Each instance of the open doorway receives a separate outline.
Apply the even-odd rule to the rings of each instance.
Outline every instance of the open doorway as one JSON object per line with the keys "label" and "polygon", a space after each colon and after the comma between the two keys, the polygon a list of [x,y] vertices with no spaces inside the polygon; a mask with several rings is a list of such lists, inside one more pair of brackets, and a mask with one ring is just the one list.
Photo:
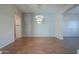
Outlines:
{"label": "open doorway", "polygon": [[17,15],[15,15],[15,18],[14,23],[15,21],[14,25],[14,29],[15,35],[14,33],[15,39],[17,39],[22,37],[22,27],[21,29],[22,26],[21,17]]}

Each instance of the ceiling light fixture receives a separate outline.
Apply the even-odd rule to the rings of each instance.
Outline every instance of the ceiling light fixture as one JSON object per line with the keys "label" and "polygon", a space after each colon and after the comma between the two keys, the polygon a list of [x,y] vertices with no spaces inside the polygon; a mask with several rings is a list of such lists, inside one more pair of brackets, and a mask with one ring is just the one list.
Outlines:
{"label": "ceiling light fixture", "polygon": [[[41,24],[44,18],[44,16],[42,15],[36,15],[35,17],[37,24]],[[36,5],[38,6],[38,10],[40,10],[42,5],[40,4]]]}
{"label": "ceiling light fixture", "polygon": [[36,15],[35,17],[38,24],[41,24],[44,18],[44,16],[40,15]]}

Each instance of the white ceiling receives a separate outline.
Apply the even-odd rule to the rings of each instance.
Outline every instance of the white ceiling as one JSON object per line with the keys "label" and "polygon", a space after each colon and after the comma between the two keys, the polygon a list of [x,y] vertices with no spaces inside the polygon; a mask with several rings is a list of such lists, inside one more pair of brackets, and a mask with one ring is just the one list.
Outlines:
{"label": "white ceiling", "polygon": [[41,13],[39,12],[46,13],[54,13],[62,11],[62,9],[63,9],[69,4],[41,4],[39,7],[39,4],[17,4],[16,7],[18,7],[22,12],[27,13]]}
{"label": "white ceiling", "polygon": [[67,13],[74,14],[79,14],[79,5],[78,5],[74,7],[68,11],[67,12]]}

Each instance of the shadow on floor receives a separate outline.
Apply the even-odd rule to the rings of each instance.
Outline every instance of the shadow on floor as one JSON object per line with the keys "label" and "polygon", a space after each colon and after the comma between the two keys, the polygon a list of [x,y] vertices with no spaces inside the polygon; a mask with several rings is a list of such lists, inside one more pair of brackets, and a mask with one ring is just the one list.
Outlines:
{"label": "shadow on floor", "polygon": [[70,50],[71,48],[72,53],[77,53],[77,49],[79,49],[79,37],[64,37],[64,41],[63,39],[65,45],[68,46],[69,46]]}

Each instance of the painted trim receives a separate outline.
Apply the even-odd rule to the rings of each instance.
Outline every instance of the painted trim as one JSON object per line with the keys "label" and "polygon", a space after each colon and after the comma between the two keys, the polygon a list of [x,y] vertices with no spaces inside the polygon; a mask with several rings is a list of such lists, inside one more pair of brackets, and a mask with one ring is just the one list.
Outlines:
{"label": "painted trim", "polygon": [[51,36],[39,35],[23,35],[23,37],[54,37],[56,36]]}
{"label": "painted trim", "polygon": [[60,40],[62,40],[64,39],[56,36],[38,36],[34,35],[30,36],[32,35],[25,36],[27,35],[23,35],[23,37],[54,37]]}
{"label": "painted trim", "polygon": [[15,40],[11,41],[7,44],[2,46],[0,46],[0,49],[14,42],[14,41]]}
{"label": "painted trim", "polygon": [[72,9],[78,6],[79,6],[79,5],[74,5],[72,6],[63,13],[64,14],[65,14]]}

